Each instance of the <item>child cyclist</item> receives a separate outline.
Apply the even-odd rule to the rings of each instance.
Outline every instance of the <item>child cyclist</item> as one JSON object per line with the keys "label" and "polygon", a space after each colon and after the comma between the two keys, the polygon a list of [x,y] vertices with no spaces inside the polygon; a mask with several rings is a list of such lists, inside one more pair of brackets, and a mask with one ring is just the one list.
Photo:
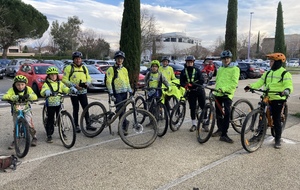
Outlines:
{"label": "child cyclist", "polygon": [[[159,71],[160,62],[157,60],[153,60],[151,63],[151,67],[150,72],[148,72],[144,79],[146,87],[149,88],[161,88],[163,83],[166,87],[166,90],[170,90],[169,84],[168,82],[162,73],[160,72]],[[162,90],[160,89],[156,89],[158,90],[153,89],[148,92],[149,99],[159,97],[163,96],[162,95]]]}
{"label": "child cyclist", "polygon": [[46,101],[47,111],[47,122],[45,128],[47,137],[46,142],[50,143],[54,142],[52,140],[52,135],[54,131],[54,125],[55,115],[57,115],[60,109],[61,103],[61,97],[57,94],[60,93],[76,93],[77,89],[73,86],[69,88],[65,85],[59,79],[58,73],[58,68],[53,66],[51,66],[46,70],[47,76],[45,82],[43,85],[40,93],[42,97],[47,97]]}
{"label": "child cyclist", "polygon": [[[11,88],[4,94],[2,98],[5,100],[9,100],[15,102],[19,101],[20,100],[27,100],[27,103],[24,110],[24,116],[28,123],[30,128],[30,133],[32,137],[31,146],[36,146],[37,144],[36,130],[34,128],[32,117],[31,107],[28,101],[32,101],[37,100],[38,97],[30,87],[25,85],[29,82],[28,81],[26,77],[22,75],[18,75],[14,77],[14,82]],[[13,122],[15,126],[16,125],[17,115],[14,104],[12,107]],[[14,147],[14,140],[8,148],[9,149],[13,149]]]}

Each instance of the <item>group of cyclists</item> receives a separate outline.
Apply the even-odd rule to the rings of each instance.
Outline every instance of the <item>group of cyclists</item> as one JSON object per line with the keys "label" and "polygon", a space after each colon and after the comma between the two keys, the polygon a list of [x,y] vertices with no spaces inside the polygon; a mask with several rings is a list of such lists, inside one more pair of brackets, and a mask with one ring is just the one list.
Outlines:
{"label": "group of cyclists", "polygon": [[[191,55],[186,57],[184,68],[181,72],[180,79],[176,78],[172,67],[168,66],[170,61],[168,57],[164,57],[160,60],[152,60],[150,66],[150,71],[145,77],[145,87],[157,89],[151,93],[148,93],[149,96],[160,96],[165,104],[170,110],[169,97],[174,96],[179,100],[187,90],[190,111],[191,123],[190,131],[192,132],[196,130],[197,121],[196,116],[196,104],[203,110],[206,100],[206,96],[204,88],[198,87],[206,83],[202,73],[204,70],[211,78],[215,68],[212,62],[208,62],[202,71],[195,67],[195,57]],[[73,117],[76,128],[76,132],[81,133],[78,122],[79,106],[79,102],[83,110],[88,105],[87,88],[91,82],[91,78],[86,67],[82,63],[83,54],[77,51],[72,54],[73,63],[65,67],[62,81],[59,80],[57,67],[49,67],[47,70],[47,76],[40,93],[42,97],[47,97],[46,102],[48,113],[48,120],[45,127],[46,133],[46,142],[52,143],[52,135],[54,131],[54,121],[55,116],[58,112],[61,101],[57,93],[72,93],[77,95],[70,97],[73,109]],[[275,134],[275,148],[281,148],[281,136],[280,111],[288,95],[293,92],[292,78],[290,73],[285,71],[283,64],[286,60],[285,55],[281,53],[273,53],[266,56],[270,59],[271,72],[265,72],[258,81],[245,87],[245,92],[251,88],[259,88],[263,86],[268,89],[280,92],[285,96],[274,95],[270,95],[270,104],[272,107],[272,114],[274,122]],[[232,54],[228,49],[221,53],[222,66],[217,71],[215,89],[219,90],[215,94],[216,98],[223,106],[225,114],[224,117],[220,110],[216,109],[217,127],[219,128],[211,136],[220,138],[218,140],[229,143],[233,143],[233,141],[227,134],[229,126],[230,113],[230,109],[236,88],[238,84],[240,72],[239,68],[232,62]],[[123,65],[125,57],[125,53],[121,51],[117,51],[114,56],[116,63],[107,70],[105,80],[106,86],[111,100],[119,105],[115,109],[120,109],[123,105],[118,103],[133,95],[129,80],[128,71]],[[37,100],[37,96],[30,87],[26,85],[28,81],[26,77],[21,75],[15,76],[13,85],[2,98],[13,101],[17,101],[21,99],[33,100]],[[25,117],[30,126],[32,138],[31,145],[36,147],[37,143],[36,134],[32,120],[32,115],[29,103],[28,108],[25,112]],[[88,114],[85,114],[86,130],[94,131],[97,129],[90,124]],[[122,125],[123,133],[126,134],[129,122],[125,119]],[[17,115],[12,110],[14,123]],[[11,149],[15,146],[13,141],[9,147]],[[180,88],[173,84],[180,84]],[[286,72],[282,77],[283,72]]]}

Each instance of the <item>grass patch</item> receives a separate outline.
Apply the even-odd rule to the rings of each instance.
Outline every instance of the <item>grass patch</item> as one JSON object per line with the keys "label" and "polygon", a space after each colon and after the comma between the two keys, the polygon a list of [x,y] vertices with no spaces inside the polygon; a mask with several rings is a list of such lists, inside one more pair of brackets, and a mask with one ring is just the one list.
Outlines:
{"label": "grass patch", "polygon": [[300,113],[298,112],[294,114],[292,114],[292,115],[298,118],[300,118]]}

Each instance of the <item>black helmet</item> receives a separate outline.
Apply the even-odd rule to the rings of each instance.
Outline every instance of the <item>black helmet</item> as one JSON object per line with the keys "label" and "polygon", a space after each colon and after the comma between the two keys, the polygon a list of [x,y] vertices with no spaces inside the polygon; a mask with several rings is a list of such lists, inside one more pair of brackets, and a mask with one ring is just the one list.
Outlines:
{"label": "black helmet", "polygon": [[114,56],[114,60],[115,59],[118,57],[123,57],[125,60],[125,53],[122,51],[117,51]]}
{"label": "black helmet", "polygon": [[78,57],[82,58],[82,56],[83,56],[81,52],[77,51],[76,51],[72,53],[72,58],[74,61],[74,58]]}
{"label": "black helmet", "polygon": [[221,58],[226,58],[227,57],[232,58],[232,55],[231,51],[227,50],[224,50],[221,54],[221,56],[220,54]]}
{"label": "black helmet", "polygon": [[190,55],[186,57],[185,61],[195,61],[195,57],[191,55]]}
{"label": "black helmet", "polygon": [[163,62],[164,60],[168,60],[166,61],[170,62],[169,58],[165,56],[166,57],[162,57],[161,62]]}

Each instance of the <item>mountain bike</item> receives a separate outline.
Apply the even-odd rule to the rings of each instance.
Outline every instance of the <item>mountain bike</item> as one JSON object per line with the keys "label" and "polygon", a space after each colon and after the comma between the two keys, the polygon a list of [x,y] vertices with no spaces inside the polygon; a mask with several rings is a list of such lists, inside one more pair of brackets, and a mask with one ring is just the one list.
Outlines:
{"label": "mountain bike", "polygon": [[[250,88],[250,91],[260,95],[260,100],[258,104],[259,106],[248,114],[243,124],[241,132],[241,142],[244,149],[250,153],[255,151],[260,148],[264,140],[268,126],[271,128],[271,133],[275,138],[275,131],[273,127],[273,121],[272,119],[268,95],[271,94],[281,95],[281,92],[275,91],[270,91],[269,89],[265,90],[259,89],[254,89]],[[288,112],[288,105],[284,101],[283,107],[281,111],[281,123],[282,131],[284,130],[286,123],[287,116]],[[256,93],[261,91],[263,94]]]}
{"label": "mountain bike", "polygon": [[[59,135],[62,142],[65,147],[69,149],[73,147],[76,141],[76,136],[75,125],[73,119],[73,118],[69,112],[64,108],[64,104],[63,104],[65,95],[66,96],[71,96],[72,94],[67,95],[67,94],[58,93],[54,93],[54,94],[50,96],[59,96],[60,98],[60,108],[58,113],[56,116],[54,123],[54,127],[58,128]],[[45,100],[42,113],[42,120],[45,128],[46,128],[47,120],[48,119],[47,106],[46,104],[49,97],[46,97]]]}
{"label": "mountain bike", "polygon": [[[167,131],[168,127],[168,122],[169,114],[165,104],[162,103],[161,95],[160,91],[165,89],[167,88],[144,88],[142,89],[145,93],[144,97],[140,95],[135,98],[135,104],[137,108],[142,108],[147,110],[154,115],[155,118],[157,122],[158,128],[158,136],[161,137],[165,135]],[[138,122],[144,122],[145,117]]]}
{"label": "mountain bike", "polygon": [[[98,135],[102,132],[105,127],[109,127],[109,131],[111,135],[115,135],[114,134],[111,129],[111,125],[128,106],[128,105],[132,105],[132,108],[125,112],[123,116],[120,119],[118,125],[118,133],[124,143],[133,148],[145,148],[149,146],[156,140],[158,132],[156,119],[149,111],[140,108],[136,108],[134,96],[131,96],[125,100],[122,101],[117,104],[114,104],[109,95],[109,110],[107,111],[104,105],[100,102],[91,102],[83,111],[81,115],[80,122],[80,126],[83,133],[85,135],[92,138]],[[86,114],[90,115],[89,116],[89,124],[97,129],[93,131],[86,130],[84,119]],[[111,109],[116,106],[123,104],[121,108],[115,112]],[[123,129],[123,122],[126,122],[126,129]],[[141,118],[145,118],[144,120]]]}
{"label": "mountain bike", "polygon": [[17,157],[21,158],[25,157],[28,153],[30,145],[30,128],[28,123],[26,119],[25,118],[24,113],[29,110],[28,106],[28,102],[34,102],[25,99],[21,96],[19,96],[19,100],[16,102],[9,100],[2,99],[2,101],[6,101],[10,104],[11,104],[12,109],[12,113],[16,113],[17,115],[13,133],[14,133],[14,142],[15,150]]}

